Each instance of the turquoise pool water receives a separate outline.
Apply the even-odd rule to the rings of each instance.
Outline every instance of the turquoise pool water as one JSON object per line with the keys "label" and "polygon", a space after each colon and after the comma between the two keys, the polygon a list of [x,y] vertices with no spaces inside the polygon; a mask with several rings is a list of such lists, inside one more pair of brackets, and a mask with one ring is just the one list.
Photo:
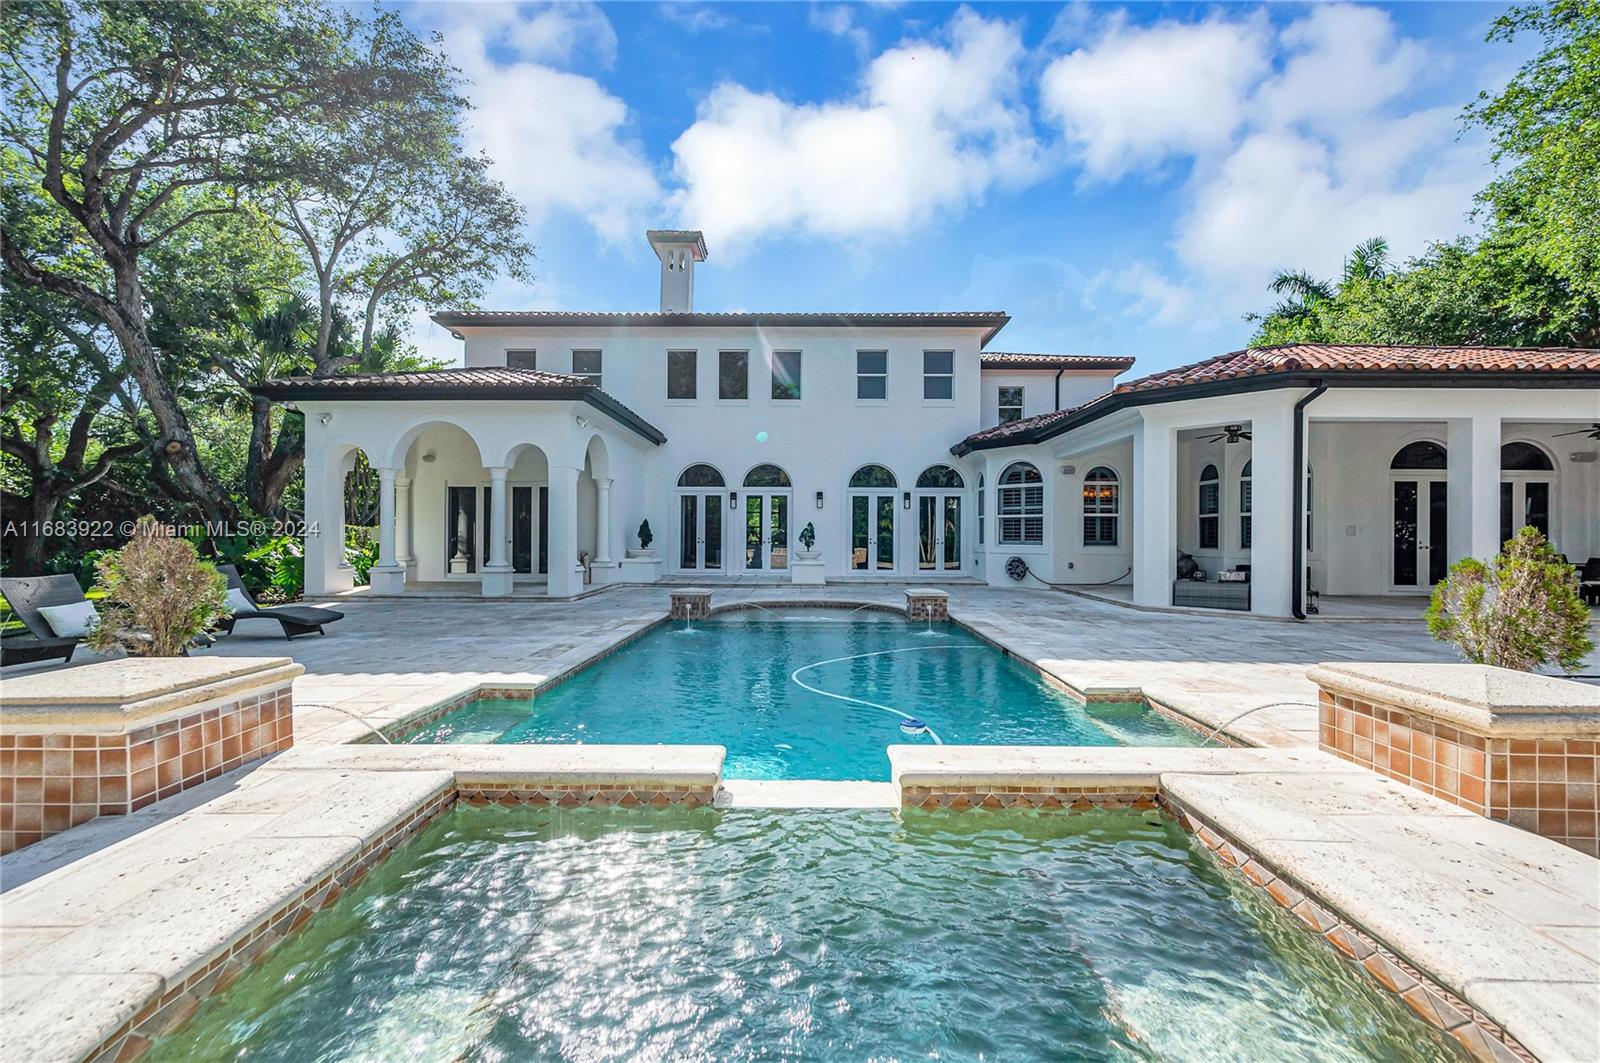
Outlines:
{"label": "turquoise pool water", "polygon": [[1159,813],[959,813],[551,810],[486,808],[451,811],[152,1050],[151,1060],[397,1061],[676,1060],[1442,1060],[1455,1058],[1441,1036],[1253,890],[1227,875]]}
{"label": "turquoise pool water", "polygon": [[[723,775],[736,779],[888,780],[887,746],[896,743],[1106,745],[1197,745],[1197,734],[1135,703],[1085,705],[1047,685],[1037,673],[951,624],[918,625],[884,613],[791,609],[780,616],[755,611],[729,614],[690,627],[680,623],[660,627],[531,701],[481,699],[403,739],[410,742],[722,744],[728,751]],[[930,730],[908,735],[901,726],[906,716],[922,720]]]}

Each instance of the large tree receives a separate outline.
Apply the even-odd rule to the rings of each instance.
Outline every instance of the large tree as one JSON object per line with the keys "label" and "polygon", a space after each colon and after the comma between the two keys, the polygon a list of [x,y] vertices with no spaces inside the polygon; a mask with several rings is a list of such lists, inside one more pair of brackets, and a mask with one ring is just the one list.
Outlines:
{"label": "large tree", "polygon": [[63,270],[44,248],[29,247],[8,230],[0,236],[0,251],[15,281],[72,300],[111,331],[159,431],[155,457],[209,518],[231,517],[236,505],[200,459],[191,426],[149,333],[149,306],[143,266],[151,250],[205,219],[235,209],[243,191],[319,173],[328,160],[305,148],[313,139],[282,135],[300,127],[338,129],[381,112],[402,121],[408,107],[458,106],[455,75],[433,47],[415,37],[392,12],[362,18],[349,10],[310,2],[281,5],[268,0],[224,0],[208,4],[133,4],[80,0],[39,0],[0,8],[0,90],[6,97],[0,135],[28,161],[43,193],[80,228],[106,270],[103,284]]}

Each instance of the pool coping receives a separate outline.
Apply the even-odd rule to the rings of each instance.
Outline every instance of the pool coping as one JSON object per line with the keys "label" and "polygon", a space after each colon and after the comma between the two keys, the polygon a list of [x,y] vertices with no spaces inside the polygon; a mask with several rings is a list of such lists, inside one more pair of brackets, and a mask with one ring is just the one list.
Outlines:
{"label": "pool coping", "polygon": [[[1,1056],[33,1060],[136,1059],[155,1037],[181,1026],[210,994],[226,990],[248,963],[294,932],[429,822],[454,804],[667,806],[715,804],[724,753],[721,747],[493,746],[456,745],[380,746],[346,744],[268,762],[252,773],[230,775],[179,813],[138,812],[163,834],[107,847],[88,857],[70,885],[45,873],[7,896],[0,924],[13,942],[42,937],[6,963]],[[1522,981],[1520,993],[1506,995],[1506,981],[1460,982],[1441,975],[1437,951],[1461,940],[1434,941],[1395,919],[1383,898],[1365,907],[1338,902],[1339,880],[1351,871],[1335,859],[1284,859],[1271,836],[1232,816],[1248,781],[1312,781],[1359,806],[1404,788],[1316,751],[1172,747],[891,747],[890,756],[903,805],[921,789],[955,796],[944,808],[1163,808],[1193,832],[1224,866],[1232,866],[1478,1057],[1569,1060],[1575,1031],[1535,1009],[1540,995],[1573,994],[1572,980]],[[166,878],[127,903],[65,927],[62,906],[97,882],[127,880],[140,884],[139,851],[149,860],[157,848]],[[1553,862],[1593,859],[1509,827],[1470,817],[1476,828]],[[191,860],[169,859],[208,821],[231,836]],[[1453,818],[1460,810],[1414,792],[1404,798],[1425,814]],[[1511,948],[1521,924],[1496,928],[1498,948]],[[192,931],[174,941],[173,926]]]}

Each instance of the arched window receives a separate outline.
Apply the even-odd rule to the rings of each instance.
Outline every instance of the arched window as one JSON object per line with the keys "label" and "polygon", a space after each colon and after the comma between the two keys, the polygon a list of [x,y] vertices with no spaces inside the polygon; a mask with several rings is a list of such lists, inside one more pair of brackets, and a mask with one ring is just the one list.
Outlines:
{"label": "arched window", "polygon": [[1406,445],[1397,452],[1391,462],[1391,469],[1400,470],[1442,470],[1447,468],[1447,454],[1444,448],[1438,444],[1430,441],[1418,441]]}
{"label": "arched window", "polygon": [[1037,467],[1025,462],[1017,462],[1006,468],[999,479],[997,495],[999,522],[998,542],[1003,545],[1020,544],[1039,544],[1043,542],[1043,492],[1042,477]]}
{"label": "arched window", "polygon": [[1220,500],[1220,486],[1218,470],[1214,464],[1208,464],[1201,470],[1198,487],[1199,549],[1216,549],[1219,545]]}
{"label": "arched window", "polygon": [[684,488],[724,487],[724,480],[720,472],[710,465],[702,463],[691,466],[682,473],[678,480],[678,486]]}
{"label": "arched window", "polygon": [[936,465],[925,469],[918,478],[917,488],[964,488],[964,482],[958,472],[950,466],[944,465]]}
{"label": "arched window", "polygon": [[1501,469],[1505,471],[1527,472],[1532,471],[1553,471],[1553,465],[1548,455],[1542,449],[1532,444],[1518,441],[1505,444],[1501,449]]}
{"label": "arched window", "polygon": [[1105,466],[1096,466],[1084,477],[1083,498],[1084,544],[1115,546],[1119,540],[1120,508],[1120,482],[1115,472]]}
{"label": "arched window", "polygon": [[747,488],[788,488],[792,486],[789,476],[782,468],[769,463],[755,466],[745,477],[743,486]]}
{"label": "arched window", "polygon": [[980,546],[984,545],[986,536],[985,523],[986,506],[985,497],[985,477],[980,473],[977,500],[977,542]]}
{"label": "arched window", "polygon": [[891,471],[882,465],[870,464],[862,467],[853,474],[849,482],[849,488],[893,488],[897,486],[897,479]]}
{"label": "arched window", "polygon": [[1240,549],[1251,549],[1253,535],[1253,522],[1252,517],[1253,501],[1252,472],[1253,460],[1246,462],[1240,474],[1239,499],[1240,527]]}
{"label": "arched window", "polygon": [[1547,453],[1535,444],[1519,441],[1504,444],[1501,449],[1500,516],[1501,543],[1511,538],[1523,527],[1532,526],[1548,539],[1551,531],[1550,511],[1555,479],[1553,463]]}

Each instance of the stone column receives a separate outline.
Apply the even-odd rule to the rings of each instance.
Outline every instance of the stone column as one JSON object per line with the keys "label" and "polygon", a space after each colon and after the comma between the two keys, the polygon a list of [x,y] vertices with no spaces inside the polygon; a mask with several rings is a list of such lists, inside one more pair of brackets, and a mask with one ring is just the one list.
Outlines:
{"label": "stone column", "polygon": [[414,566],[412,520],[410,498],[411,478],[401,473],[396,478],[396,511],[397,533],[396,561],[410,575]]}
{"label": "stone column", "polygon": [[323,465],[307,464],[304,468],[306,529],[303,540],[305,557],[305,590],[308,595],[325,595],[351,589],[351,570],[343,564],[343,517],[342,474],[338,469]]}
{"label": "stone column", "polygon": [[551,464],[548,473],[548,594],[553,597],[570,597],[582,592],[582,574],[577,568],[577,485],[579,472],[577,468]]}
{"label": "stone column", "polygon": [[1141,605],[1165,607],[1171,605],[1172,585],[1176,571],[1176,531],[1175,527],[1177,430],[1172,424],[1149,420],[1148,415],[1134,436],[1133,484],[1131,493],[1134,498],[1132,529],[1133,539],[1134,601]]}
{"label": "stone column", "polygon": [[507,478],[509,469],[505,467],[492,467],[488,469],[491,478],[489,516],[489,557],[481,573],[481,593],[486,597],[502,597],[511,595],[513,587],[513,574],[507,551],[507,523],[508,503]]}
{"label": "stone column", "polygon": [[378,468],[379,478],[379,557],[370,574],[372,593],[383,594],[400,594],[404,580],[404,567],[397,562],[396,545],[396,529],[395,490],[398,471],[394,467]]}
{"label": "stone column", "polygon": [[1295,519],[1293,500],[1295,477],[1304,473],[1294,468],[1292,401],[1278,401],[1252,415],[1252,530],[1250,594],[1252,613],[1282,617],[1291,616],[1293,551],[1292,534]]}
{"label": "stone column", "polygon": [[611,554],[612,478],[597,478],[595,482],[597,494],[596,525],[596,542],[594,564],[610,565],[613,560]]}

